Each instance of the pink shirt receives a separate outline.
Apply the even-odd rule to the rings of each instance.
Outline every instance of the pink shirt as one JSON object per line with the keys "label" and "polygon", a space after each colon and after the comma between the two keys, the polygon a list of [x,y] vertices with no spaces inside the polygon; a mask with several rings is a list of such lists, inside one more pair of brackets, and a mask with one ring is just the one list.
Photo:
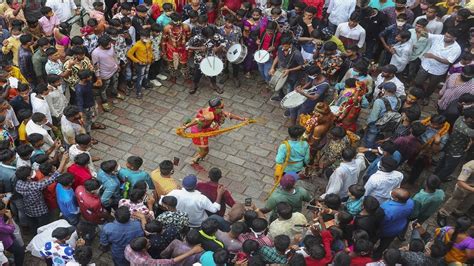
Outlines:
{"label": "pink shirt", "polygon": [[54,15],[48,19],[46,16],[42,16],[38,21],[42,29],[47,36],[51,36],[53,33],[53,31],[54,27],[60,24],[60,22],[59,18],[55,15]]}

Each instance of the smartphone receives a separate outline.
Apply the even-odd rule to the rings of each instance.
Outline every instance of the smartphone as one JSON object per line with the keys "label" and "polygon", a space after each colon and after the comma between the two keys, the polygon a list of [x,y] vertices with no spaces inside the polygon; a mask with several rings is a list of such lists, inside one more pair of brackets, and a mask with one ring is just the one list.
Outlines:
{"label": "smartphone", "polygon": [[252,204],[252,198],[246,198],[245,201],[245,206],[250,207]]}
{"label": "smartphone", "polygon": [[308,210],[315,211],[319,211],[322,209],[320,207],[312,205],[308,205],[307,208]]}
{"label": "smartphone", "polygon": [[308,224],[295,224],[294,227],[300,227],[305,228],[311,226]]}
{"label": "smartphone", "polygon": [[174,157],[173,161],[173,165],[178,166],[180,161],[180,158],[176,157]]}

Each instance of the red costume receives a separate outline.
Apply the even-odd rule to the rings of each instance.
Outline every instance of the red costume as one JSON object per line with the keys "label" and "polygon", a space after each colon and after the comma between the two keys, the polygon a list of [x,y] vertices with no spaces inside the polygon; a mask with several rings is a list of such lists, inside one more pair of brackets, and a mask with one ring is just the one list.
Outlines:
{"label": "red costume", "polygon": [[180,67],[184,77],[187,78],[188,76],[187,70],[188,52],[186,49],[186,43],[190,37],[191,33],[189,26],[180,22],[174,23],[173,22],[164,27],[163,31],[162,44],[162,50],[164,54],[164,58],[168,63],[169,70],[172,77],[177,78],[177,71]]}

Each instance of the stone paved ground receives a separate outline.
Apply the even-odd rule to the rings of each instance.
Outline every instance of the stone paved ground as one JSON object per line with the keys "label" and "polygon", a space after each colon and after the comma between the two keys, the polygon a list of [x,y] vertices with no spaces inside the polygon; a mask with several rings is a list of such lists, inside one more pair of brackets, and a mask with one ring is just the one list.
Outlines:
{"label": "stone paved ground", "polygon": [[[163,86],[144,91],[144,97],[140,101],[132,96],[114,106],[113,112],[100,114],[97,120],[105,124],[108,129],[93,131],[93,137],[101,142],[93,147],[92,155],[106,159],[116,159],[123,167],[128,156],[137,155],[144,159],[144,170],[149,171],[156,169],[161,161],[167,159],[172,160],[175,156],[181,159],[180,165],[175,169],[174,177],[180,181],[186,174],[196,174],[202,180],[207,180],[207,172],[197,171],[189,165],[189,160],[195,151],[190,139],[181,138],[175,134],[175,129],[187,119],[194,117],[197,110],[206,106],[209,99],[218,95],[208,88],[208,81],[203,79],[199,91],[194,95],[189,95],[187,90],[190,85],[174,84],[165,81]],[[270,101],[271,93],[260,82],[260,78],[255,75],[252,79],[241,78],[242,84],[241,88],[234,88],[231,81],[226,81],[224,94],[220,95],[224,100],[226,110],[242,116],[256,118],[259,122],[211,139],[210,143],[211,150],[209,156],[200,164],[207,170],[213,167],[219,167],[223,173],[221,181],[232,193],[235,199],[242,202],[247,197],[251,197],[258,207],[262,207],[267,193],[272,189],[274,160],[277,147],[287,135],[287,121],[283,116],[283,110],[278,103]],[[319,179],[302,184],[318,196],[325,187],[325,180]],[[94,261],[99,265],[111,265],[110,253],[102,254],[99,250],[94,249]],[[436,111],[434,103],[423,109],[423,117]],[[42,262],[28,255],[29,265],[37,265]],[[360,121],[364,121],[369,110],[363,110]],[[228,120],[224,126],[228,126],[237,122]]]}

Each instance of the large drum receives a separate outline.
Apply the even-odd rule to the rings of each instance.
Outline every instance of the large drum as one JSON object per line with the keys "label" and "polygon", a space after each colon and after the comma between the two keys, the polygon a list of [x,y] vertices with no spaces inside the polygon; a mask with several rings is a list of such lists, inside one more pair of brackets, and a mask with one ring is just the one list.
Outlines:
{"label": "large drum", "polygon": [[264,64],[270,60],[270,53],[268,51],[264,50],[257,50],[254,54],[254,60],[258,63]]}
{"label": "large drum", "polygon": [[280,103],[283,108],[287,108],[288,109],[297,107],[301,105],[305,102],[307,98],[303,95],[295,91],[293,91],[285,95],[285,96]]}
{"label": "large drum", "polygon": [[204,75],[212,77],[219,75],[223,70],[224,69],[224,65],[221,59],[216,56],[208,56],[203,59],[200,64],[200,69]]}
{"label": "large drum", "polygon": [[235,64],[239,64],[243,62],[246,57],[248,53],[248,50],[246,46],[238,43],[234,43],[236,44],[231,45],[229,49],[228,50],[226,55],[229,62]]}
{"label": "large drum", "polygon": [[283,73],[284,69],[277,69],[271,79],[269,85],[277,91],[278,91],[283,88],[283,87],[285,84],[288,77],[288,75],[285,75],[284,77]]}

